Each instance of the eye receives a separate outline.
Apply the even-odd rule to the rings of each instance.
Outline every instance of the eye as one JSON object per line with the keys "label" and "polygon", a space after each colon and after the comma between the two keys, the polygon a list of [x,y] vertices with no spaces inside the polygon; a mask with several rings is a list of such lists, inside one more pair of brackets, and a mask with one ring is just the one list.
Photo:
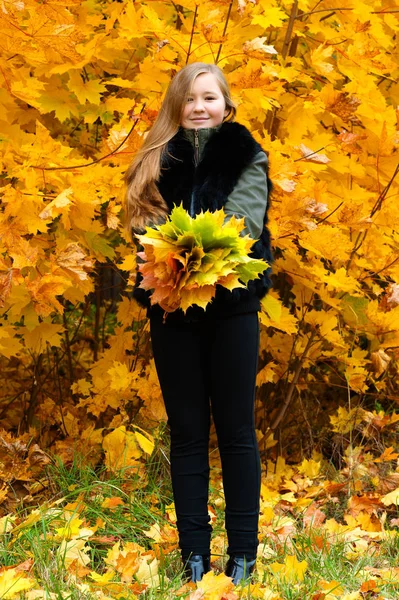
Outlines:
{"label": "eye", "polygon": [[187,104],[188,102],[192,102],[193,100],[193,98],[192,97],[188,97],[186,100]]}
{"label": "eye", "polygon": [[213,100],[216,98],[213,96],[208,96],[207,95],[206,100]]}

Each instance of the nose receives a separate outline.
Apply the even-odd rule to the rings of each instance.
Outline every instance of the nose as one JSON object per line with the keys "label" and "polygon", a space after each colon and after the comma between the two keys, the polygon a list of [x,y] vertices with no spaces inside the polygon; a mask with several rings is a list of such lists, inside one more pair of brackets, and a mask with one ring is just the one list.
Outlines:
{"label": "nose", "polygon": [[194,104],[193,108],[194,112],[202,112],[204,109],[203,102],[201,98],[198,98],[194,100]]}

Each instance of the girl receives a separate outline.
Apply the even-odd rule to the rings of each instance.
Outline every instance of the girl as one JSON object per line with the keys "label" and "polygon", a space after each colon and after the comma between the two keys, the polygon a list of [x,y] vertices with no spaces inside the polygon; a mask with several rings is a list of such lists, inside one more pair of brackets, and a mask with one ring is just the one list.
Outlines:
{"label": "girl", "polygon": [[[254,567],[257,552],[260,485],[260,462],[254,426],[254,402],[259,340],[258,315],[260,300],[270,286],[269,273],[267,269],[261,278],[251,283],[247,289],[229,291],[220,286],[212,303],[204,310],[194,305],[185,315],[180,310],[170,314],[163,323],[163,310],[157,305],[151,306],[148,293],[139,288],[139,275],[134,294],[139,302],[148,307],[153,353],[167,413],[171,436],[171,474],[182,558],[187,572],[194,582],[210,569],[210,548],[211,528],[207,509],[209,476],[208,448],[211,409],[216,429],[221,459],[226,507],[225,514],[229,558],[225,572],[236,583],[250,574]],[[267,156],[244,126],[234,122],[236,111],[225,77],[217,65],[194,63],[183,67],[171,82],[158,116],[143,145],[126,173],[129,226],[136,230],[162,222],[175,204],[181,204],[193,217],[201,211],[223,209],[228,217],[234,215],[245,218],[246,231],[254,239],[253,256],[272,262],[266,219],[269,182]]]}

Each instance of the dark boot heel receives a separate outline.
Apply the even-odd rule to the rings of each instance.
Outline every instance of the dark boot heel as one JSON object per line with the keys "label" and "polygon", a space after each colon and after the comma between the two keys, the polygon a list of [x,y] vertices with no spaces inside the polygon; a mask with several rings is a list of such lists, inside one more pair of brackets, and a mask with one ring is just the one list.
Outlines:
{"label": "dark boot heel", "polygon": [[241,580],[245,580],[249,578],[255,567],[256,559],[249,560],[244,557],[239,557],[231,556],[228,561],[226,566],[225,571],[226,576],[231,577],[236,586]]}
{"label": "dark boot heel", "polygon": [[210,571],[210,555],[204,555],[192,554],[187,558],[183,558],[184,567],[186,576],[194,583],[201,580],[204,574]]}

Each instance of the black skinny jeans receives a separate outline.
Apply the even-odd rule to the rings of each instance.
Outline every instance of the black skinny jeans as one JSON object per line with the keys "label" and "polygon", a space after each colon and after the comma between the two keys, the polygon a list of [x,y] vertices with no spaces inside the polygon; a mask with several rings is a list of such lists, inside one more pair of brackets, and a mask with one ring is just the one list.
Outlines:
{"label": "black skinny jeans", "polygon": [[228,538],[228,554],[255,559],[257,550],[260,485],[260,462],[254,424],[254,398],[259,346],[259,327],[257,313],[242,314],[221,318],[210,318],[204,313],[203,318],[195,323],[169,318],[164,324],[158,315],[150,318],[153,353],[170,426],[171,438],[171,473],[180,543],[183,556],[209,553],[211,532],[208,514],[209,460],[208,451],[211,408],[216,429],[221,458],[226,506],[225,521]]}

